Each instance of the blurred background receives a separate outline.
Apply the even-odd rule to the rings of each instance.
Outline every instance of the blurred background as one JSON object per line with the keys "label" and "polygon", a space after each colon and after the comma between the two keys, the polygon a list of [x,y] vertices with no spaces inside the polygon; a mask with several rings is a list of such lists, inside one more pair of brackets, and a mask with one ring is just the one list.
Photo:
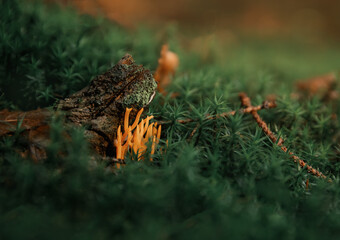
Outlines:
{"label": "blurred background", "polygon": [[177,24],[179,28],[186,31],[191,30],[196,33],[202,31],[212,31],[223,36],[231,37],[234,32],[255,35],[260,37],[277,36],[298,36],[312,38],[311,40],[340,40],[340,1],[336,0],[287,0],[283,1],[263,0],[240,0],[236,1],[226,0],[173,0],[169,1],[149,0],[48,0],[74,6],[82,12],[94,15],[104,15],[109,18],[128,28],[133,28],[141,24],[158,27],[169,22]]}

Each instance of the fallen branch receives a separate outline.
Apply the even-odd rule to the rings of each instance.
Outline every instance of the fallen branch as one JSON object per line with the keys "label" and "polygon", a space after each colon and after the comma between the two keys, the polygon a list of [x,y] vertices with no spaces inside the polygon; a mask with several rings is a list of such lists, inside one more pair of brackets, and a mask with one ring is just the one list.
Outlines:
{"label": "fallen branch", "polygon": [[[283,151],[288,153],[293,158],[294,162],[298,163],[302,168],[306,167],[308,172],[318,177],[320,177],[326,179],[327,177],[322,173],[306,163],[305,161],[301,159],[292,152],[290,150],[289,152],[287,147],[283,145],[284,140],[281,138],[278,139],[275,135],[269,128],[267,124],[263,121],[257,112],[257,110],[252,110],[250,112],[255,120],[259,126],[263,131],[270,139],[273,143],[278,145],[281,149]],[[242,105],[248,109],[252,107],[250,98],[244,93],[239,94]],[[328,180],[331,181],[331,179]]]}

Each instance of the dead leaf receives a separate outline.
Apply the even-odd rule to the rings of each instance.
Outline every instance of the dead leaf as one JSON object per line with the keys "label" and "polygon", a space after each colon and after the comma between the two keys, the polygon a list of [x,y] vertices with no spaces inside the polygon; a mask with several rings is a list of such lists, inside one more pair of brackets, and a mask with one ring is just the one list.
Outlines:
{"label": "dead leaf", "polygon": [[158,66],[154,76],[155,79],[158,84],[158,91],[164,95],[166,95],[166,87],[171,83],[171,79],[172,77],[175,73],[179,65],[179,59],[177,55],[173,52],[169,51],[169,47],[166,43],[165,45],[163,45],[160,53],[160,57],[158,61]]}
{"label": "dead leaf", "polygon": [[328,74],[324,75],[304,80],[300,81],[298,81],[296,85],[298,89],[301,94],[309,97],[314,96],[318,96],[322,98],[323,99],[329,99],[335,96],[337,96],[337,94],[333,92],[335,90],[336,84],[336,76],[333,72]]}

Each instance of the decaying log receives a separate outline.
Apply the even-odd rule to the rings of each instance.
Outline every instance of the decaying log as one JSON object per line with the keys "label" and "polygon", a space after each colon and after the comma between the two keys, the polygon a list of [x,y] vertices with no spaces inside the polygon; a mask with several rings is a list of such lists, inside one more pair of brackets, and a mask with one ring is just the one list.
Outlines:
{"label": "decaying log", "polygon": [[136,65],[131,55],[126,54],[117,64],[105,73],[94,78],[88,86],[76,93],[58,102],[54,110],[42,109],[26,112],[10,112],[7,110],[0,111],[0,137],[13,135],[19,123],[21,131],[20,135],[24,140],[21,142],[25,143],[21,151],[23,155],[29,154],[33,159],[38,160],[46,157],[46,153],[43,149],[48,145],[49,139],[49,123],[53,115],[57,112],[62,111],[65,115],[65,124],[85,127],[85,135],[94,150],[104,157],[114,155],[114,148],[113,143],[119,123],[122,124],[125,108],[133,108],[132,114],[136,114],[137,110],[148,105],[153,99],[157,85],[150,71],[144,68],[140,65]]}
{"label": "decaying log", "polygon": [[7,136],[12,136],[15,134],[19,134],[19,140],[16,146],[16,150],[20,152],[24,156],[30,156],[36,161],[40,159],[46,158],[46,153],[45,149],[49,143],[49,122],[53,113],[47,109],[39,109],[31,111],[25,112],[9,112],[7,109],[0,111],[0,138],[3,138]]}

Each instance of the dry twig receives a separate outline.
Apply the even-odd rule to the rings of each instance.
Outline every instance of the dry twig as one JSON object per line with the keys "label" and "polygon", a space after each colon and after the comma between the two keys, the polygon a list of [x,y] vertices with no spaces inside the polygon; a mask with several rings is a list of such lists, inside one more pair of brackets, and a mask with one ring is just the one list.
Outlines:
{"label": "dry twig", "polygon": [[[306,163],[305,161],[301,159],[292,152],[290,150],[289,152],[287,147],[283,145],[283,139],[281,138],[278,139],[275,135],[269,128],[267,124],[263,121],[259,115],[256,110],[253,110],[250,112],[255,120],[259,126],[263,131],[270,139],[273,143],[278,145],[281,149],[283,151],[288,153],[293,158],[294,162],[296,162],[302,167],[306,167],[309,173],[310,173],[318,177],[320,177],[326,179],[327,177],[322,173]],[[252,107],[250,99],[245,93],[241,93],[239,94],[242,105],[246,107],[246,109]],[[330,178],[329,181],[331,181]]]}

